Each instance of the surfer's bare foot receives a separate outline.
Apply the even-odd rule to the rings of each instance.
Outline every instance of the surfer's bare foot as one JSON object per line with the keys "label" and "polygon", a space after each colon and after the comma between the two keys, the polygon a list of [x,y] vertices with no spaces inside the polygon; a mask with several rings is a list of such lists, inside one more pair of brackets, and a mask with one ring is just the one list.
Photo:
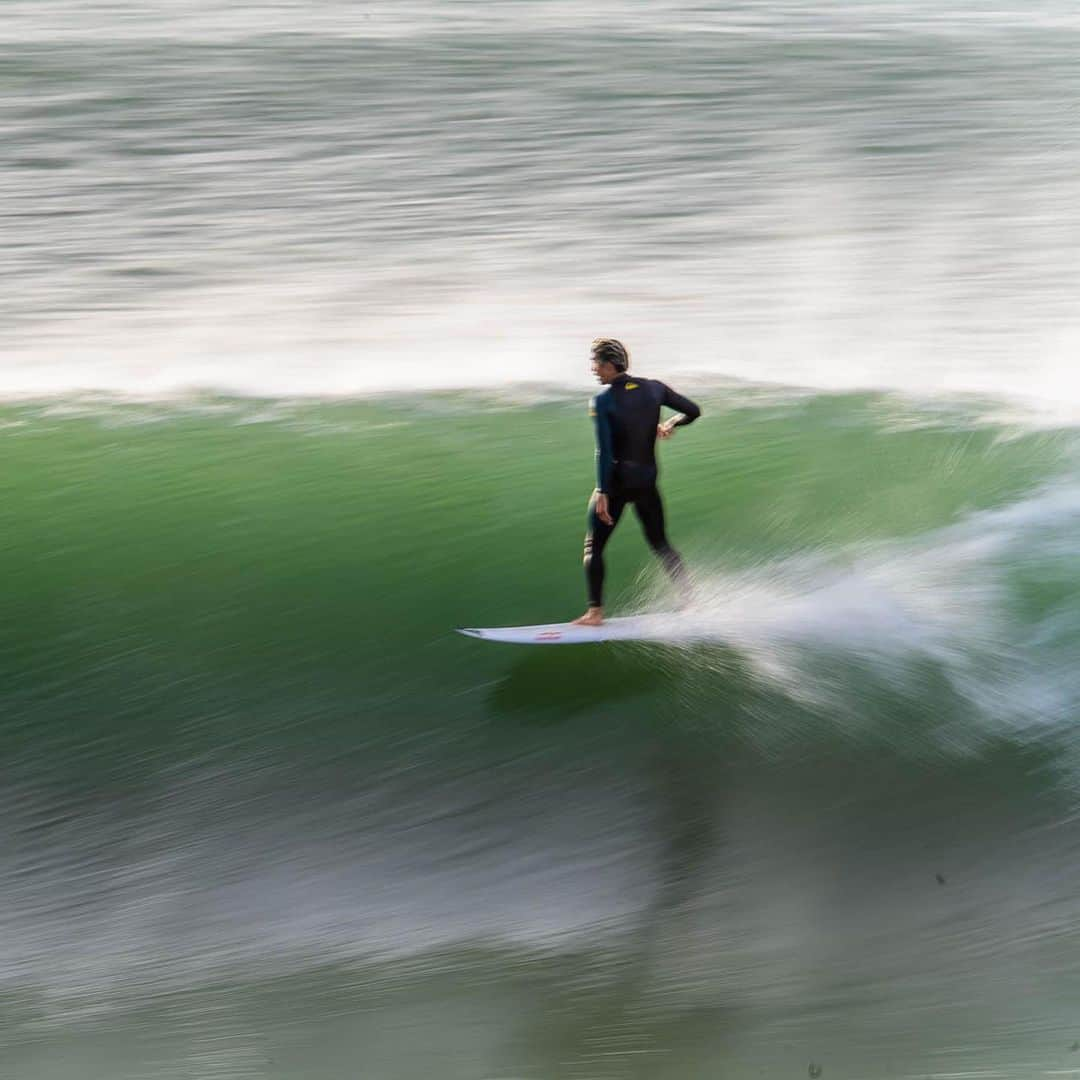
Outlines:
{"label": "surfer's bare foot", "polygon": [[585,613],[577,619],[573,621],[573,625],[590,626],[599,626],[603,624],[603,609],[600,607],[589,607]]}

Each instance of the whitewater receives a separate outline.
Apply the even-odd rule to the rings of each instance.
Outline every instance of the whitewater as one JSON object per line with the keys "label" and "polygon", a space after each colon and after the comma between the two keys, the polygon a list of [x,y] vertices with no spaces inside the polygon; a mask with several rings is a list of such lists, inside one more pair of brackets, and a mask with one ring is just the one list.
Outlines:
{"label": "whitewater", "polygon": [[9,397],[91,390],[157,395],[201,389],[256,395],[318,395],[538,381],[580,386],[592,337],[615,333],[655,375],[701,371],[742,379],[823,388],[1018,395],[1073,409],[1080,393],[1073,366],[1078,330],[1080,207],[1075,12],[1056,3],[1015,10],[987,4],[734,4],[713,10],[668,2],[647,15],[619,2],[572,15],[565,4],[398,4],[391,9],[247,4],[222,12],[203,4],[76,6],[52,0],[10,8],[1,37],[8,55],[3,156],[8,187],[0,392]]}

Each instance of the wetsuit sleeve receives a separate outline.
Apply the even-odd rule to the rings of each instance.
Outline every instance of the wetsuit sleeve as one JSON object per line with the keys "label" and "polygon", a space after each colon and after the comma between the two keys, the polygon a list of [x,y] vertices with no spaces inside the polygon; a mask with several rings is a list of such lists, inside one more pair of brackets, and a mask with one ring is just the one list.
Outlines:
{"label": "wetsuit sleeve", "polygon": [[610,493],[614,467],[613,439],[610,412],[602,397],[598,396],[591,402],[590,411],[595,422],[597,490],[605,494]]}
{"label": "wetsuit sleeve", "polygon": [[661,384],[663,388],[662,404],[682,414],[674,421],[674,426],[686,426],[701,416],[701,408],[689,399],[677,393],[665,384]]}

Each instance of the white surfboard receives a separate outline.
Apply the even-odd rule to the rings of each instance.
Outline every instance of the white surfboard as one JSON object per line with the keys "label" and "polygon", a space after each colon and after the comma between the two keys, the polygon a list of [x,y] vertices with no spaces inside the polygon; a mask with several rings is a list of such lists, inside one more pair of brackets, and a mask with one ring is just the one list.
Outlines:
{"label": "white surfboard", "polygon": [[612,641],[683,641],[699,635],[687,632],[690,628],[679,625],[678,617],[667,614],[649,614],[636,616],[609,618],[597,628],[566,623],[492,628],[458,628],[458,633],[486,640],[528,645],[576,644]]}

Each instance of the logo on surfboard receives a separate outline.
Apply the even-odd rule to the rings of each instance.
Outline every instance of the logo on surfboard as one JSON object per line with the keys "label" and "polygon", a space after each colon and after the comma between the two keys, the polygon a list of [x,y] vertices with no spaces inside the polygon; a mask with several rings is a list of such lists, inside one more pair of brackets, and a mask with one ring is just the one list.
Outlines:
{"label": "logo on surfboard", "polygon": [[549,630],[541,633],[535,636],[534,640],[539,641],[551,641],[560,640],[562,636],[561,631]]}

